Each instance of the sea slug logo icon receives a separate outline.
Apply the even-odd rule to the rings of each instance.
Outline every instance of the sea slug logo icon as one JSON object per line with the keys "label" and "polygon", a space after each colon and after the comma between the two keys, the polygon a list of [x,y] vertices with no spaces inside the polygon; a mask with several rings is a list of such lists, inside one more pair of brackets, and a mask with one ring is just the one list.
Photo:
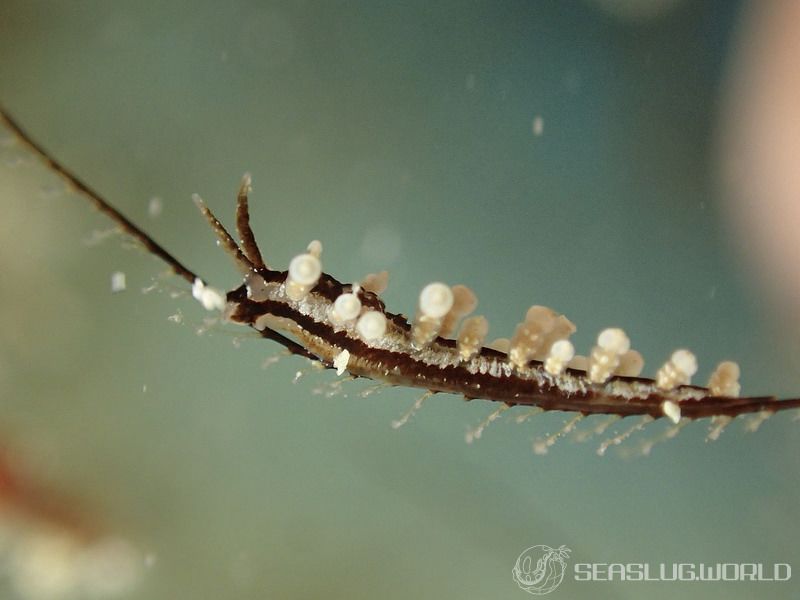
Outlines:
{"label": "sea slug logo icon", "polygon": [[520,588],[533,595],[543,595],[549,593],[559,586],[564,577],[566,566],[566,561],[569,557],[571,550],[563,545],[556,549],[545,545],[537,545],[528,548],[520,554],[512,571],[513,578]]}

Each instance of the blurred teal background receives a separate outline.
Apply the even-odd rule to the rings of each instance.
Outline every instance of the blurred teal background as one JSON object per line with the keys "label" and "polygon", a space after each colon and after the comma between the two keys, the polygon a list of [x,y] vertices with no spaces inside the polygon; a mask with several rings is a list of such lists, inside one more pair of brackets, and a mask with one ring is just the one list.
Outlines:
{"label": "blurred teal background", "polygon": [[[221,288],[238,285],[237,276],[189,200],[198,191],[229,225],[241,173],[253,173],[253,225],[268,262],[283,266],[315,237],[323,240],[325,269],[345,282],[385,268],[391,276],[386,302],[394,311],[410,313],[420,286],[436,278],[473,287],[495,338],[509,335],[530,304],[546,304],[566,313],[577,325],[576,345],[584,354],[601,328],[620,324],[645,357],[649,375],[677,346],[691,347],[700,359],[702,381],[722,358],[740,361],[745,394],[798,394],[797,334],[774,317],[767,295],[737,258],[749,242],[727,229],[715,173],[715,140],[724,81],[742,12],[735,1],[652,2],[653,11],[625,12],[625,2],[322,2],[66,3],[5,0],[0,7],[0,100],[46,147],[193,269]],[[243,331],[216,326],[198,337],[206,315],[177,278],[159,278],[163,265],[112,238],[91,246],[84,240],[112,227],[19,147],[0,145],[0,431],[3,443],[36,480],[69,496],[109,530],[130,540],[142,554],[143,576],[129,598],[527,598],[510,577],[516,557],[529,545],[569,546],[573,562],[786,562],[798,572],[788,584],[564,583],[550,598],[794,598],[800,594],[797,526],[800,429],[788,414],[769,419],[754,436],[735,422],[715,444],[704,443],[707,422],[695,423],[645,458],[594,454],[600,440],[559,442],[546,457],[532,454],[531,442],[560,427],[565,415],[547,415],[518,426],[510,416],[491,425],[477,443],[466,445],[463,434],[493,410],[488,403],[437,396],[401,431],[389,426],[418,396],[402,388],[360,398],[361,382],[346,385],[347,398],[312,394],[332,373],[312,373],[291,384],[303,361],[288,358],[263,371],[260,364],[277,349]],[[117,269],[127,274],[128,291],[112,296],[108,278]],[[148,200],[162,198],[163,214],[148,217]],[[2,596],[16,597],[6,576]],[[656,423],[640,440],[662,431]],[[168,321],[181,310],[183,325]]]}

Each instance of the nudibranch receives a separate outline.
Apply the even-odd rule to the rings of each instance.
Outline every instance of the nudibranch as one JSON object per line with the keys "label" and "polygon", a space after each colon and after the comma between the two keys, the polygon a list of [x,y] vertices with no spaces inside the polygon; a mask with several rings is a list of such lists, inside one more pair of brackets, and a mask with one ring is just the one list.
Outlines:
{"label": "nudibranch", "polygon": [[[11,117],[0,111],[6,126],[68,184],[192,286],[192,294],[207,310],[218,311],[225,320],[249,327],[295,354],[355,378],[366,378],[389,385],[419,388],[429,394],[448,393],[500,403],[500,408],[485,423],[510,406],[525,405],[540,411],[568,411],[576,414],[560,433],[568,432],[582,416],[600,414],[622,417],[638,415],[644,419],[625,433],[604,444],[615,443],[652,420],[664,417],[676,425],[700,418],[712,418],[712,439],[732,418],[753,412],[761,421],[775,412],[800,407],[800,399],[780,400],[774,397],[740,397],[739,368],[734,362],[720,362],[705,387],[691,384],[698,362],[690,351],[678,348],[651,378],[641,377],[644,361],[622,329],[614,327],[601,331],[586,355],[577,355],[569,338],[577,329],[567,317],[545,306],[531,306],[511,337],[487,343],[488,323],[483,316],[471,316],[478,302],[467,286],[434,282],[422,287],[413,319],[388,311],[381,297],[389,278],[385,272],[369,275],[359,282],[343,283],[322,270],[322,244],[315,239],[281,271],[266,264],[249,223],[250,176],[244,175],[237,197],[236,220],[237,242],[198,196],[193,198],[242,276],[242,284],[226,294],[210,286],[33,141]],[[539,444],[542,451],[556,439],[553,435]],[[478,438],[481,428],[472,433]]]}

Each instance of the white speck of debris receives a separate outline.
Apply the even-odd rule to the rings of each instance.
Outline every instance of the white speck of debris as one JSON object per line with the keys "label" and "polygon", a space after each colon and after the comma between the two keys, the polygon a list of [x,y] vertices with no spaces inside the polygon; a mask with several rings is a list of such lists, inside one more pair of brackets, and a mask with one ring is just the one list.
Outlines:
{"label": "white speck of debris", "polygon": [[350,357],[349,351],[345,349],[341,352],[334,358],[333,365],[336,369],[338,377],[345,373]]}
{"label": "white speck of debris", "polygon": [[163,208],[163,204],[162,200],[158,197],[151,197],[148,203],[148,213],[149,217],[154,219],[161,215]]}
{"label": "white speck of debris", "polygon": [[111,279],[111,293],[118,293],[126,290],[126,277],[125,273],[120,271],[112,272]]}
{"label": "white speck of debris", "polygon": [[225,296],[218,290],[209,286],[206,286],[200,278],[196,278],[193,285],[192,290],[193,297],[199,301],[207,310],[223,310],[226,303]]}
{"label": "white speck of debris", "polygon": [[542,135],[543,131],[544,124],[543,119],[540,115],[534,117],[532,124],[532,132],[534,136],[538,137]]}

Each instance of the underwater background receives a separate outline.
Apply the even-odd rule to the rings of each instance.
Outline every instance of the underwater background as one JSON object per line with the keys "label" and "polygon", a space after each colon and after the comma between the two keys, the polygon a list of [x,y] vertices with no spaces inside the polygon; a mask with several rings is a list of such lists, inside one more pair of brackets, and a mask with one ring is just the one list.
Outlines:
{"label": "underwater background", "polygon": [[[744,394],[800,395],[797,320],[752,257],[759,242],[742,223],[721,173],[732,75],[754,7],[729,1],[443,2],[36,2],[5,0],[0,6],[0,101],[49,151],[210,283],[229,290],[240,280],[189,199],[197,191],[224,222],[232,225],[236,188],[245,170],[253,174],[252,223],[267,262],[281,268],[313,239],[322,240],[324,269],[345,282],[388,268],[387,307],[411,315],[419,289],[432,280],[466,284],[476,291],[492,337],[508,337],[531,303],[551,306],[577,323],[575,346],[584,355],[605,326],[623,326],[652,374],[676,347],[689,347],[699,356],[701,384],[721,359],[740,362]],[[607,434],[583,443],[563,438],[544,457],[532,453],[533,441],[557,430],[568,415],[547,413],[517,425],[511,410],[468,446],[464,434],[496,408],[488,403],[435,395],[404,428],[389,427],[418,397],[417,390],[386,389],[361,398],[370,382],[350,382],[333,398],[313,391],[336,379],[334,373],[312,371],[293,383],[305,362],[295,357],[261,368],[279,348],[235,327],[210,324],[180,278],[163,276],[165,266],[107,232],[114,226],[0,131],[0,445],[14,467],[103,530],[130,543],[137,581],[118,590],[123,598],[527,598],[510,573],[520,553],[536,544],[571,548],[567,577],[551,598],[796,598],[799,594],[800,425],[782,413],[748,434],[738,419],[713,443],[706,443],[707,421],[696,422],[643,458],[636,449],[665,429],[660,421],[601,458],[594,451]],[[575,582],[571,564],[588,563],[789,563],[797,573],[785,583]],[[21,548],[42,526],[7,502],[0,514],[0,592],[7,598],[83,598],[57,560],[42,571],[26,569]],[[112,295],[109,277],[125,272],[128,290]],[[164,210],[149,214],[155,196]]]}

